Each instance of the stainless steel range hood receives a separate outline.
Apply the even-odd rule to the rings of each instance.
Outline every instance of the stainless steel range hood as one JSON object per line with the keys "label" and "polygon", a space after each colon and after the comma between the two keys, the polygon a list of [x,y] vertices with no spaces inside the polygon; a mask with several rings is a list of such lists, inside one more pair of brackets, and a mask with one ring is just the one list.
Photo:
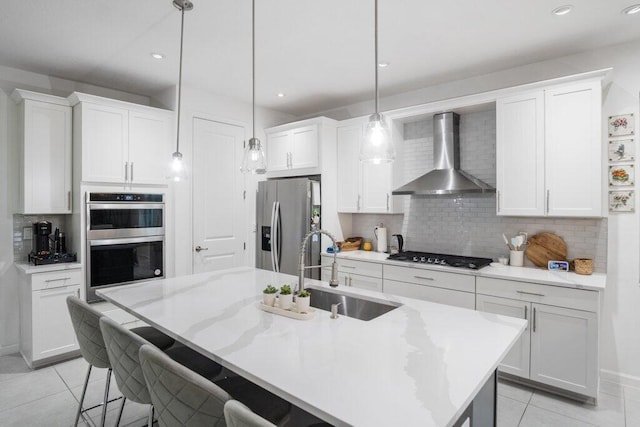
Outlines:
{"label": "stainless steel range hood", "polygon": [[495,189],[486,183],[459,169],[459,115],[452,112],[445,112],[433,116],[434,150],[434,169],[422,176],[408,183],[393,191],[392,195],[437,195],[471,193],[494,193]]}

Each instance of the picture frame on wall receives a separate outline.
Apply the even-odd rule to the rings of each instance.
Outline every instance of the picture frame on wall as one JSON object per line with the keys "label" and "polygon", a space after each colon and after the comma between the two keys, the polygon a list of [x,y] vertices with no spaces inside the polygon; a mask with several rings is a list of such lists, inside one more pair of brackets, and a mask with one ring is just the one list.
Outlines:
{"label": "picture frame on wall", "polygon": [[626,114],[613,116],[609,116],[608,121],[608,131],[609,137],[623,136],[630,135],[634,135],[635,129],[635,125],[634,116],[631,112],[630,114]]}
{"label": "picture frame on wall", "polygon": [[609,212],[635,212],[635,194],[633,190],[615,190],[613,191],[609,191]]}
{"label": "picture frame on wall", "polygon": [[620,164],[616,165],[609,165],[609,186],[630,186],[634,185],[635,179],[635,170],[633,164]]}
{"label": "picture frame on wall", "polygon": [[608,157],[610,162],[631,161],[635,161],[635,144],[633,139],[621,139],[619,140],[610,140],[608,148]]}

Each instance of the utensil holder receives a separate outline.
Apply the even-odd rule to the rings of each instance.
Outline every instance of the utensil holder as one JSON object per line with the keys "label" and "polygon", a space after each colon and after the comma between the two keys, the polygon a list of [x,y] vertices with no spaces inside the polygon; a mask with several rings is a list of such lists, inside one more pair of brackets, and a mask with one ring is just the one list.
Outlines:
{"label": "utensil holder", "polygon": [[520,267],[524,265],[524,251],[520,251],[512,250],[510,252],[510,257],[509,264],[512,266],[520,266]]}
{"label": "utensil holder", "polygon": [[583,275],[591,275],[593,271],[593,260],[585,258],[576,258],[574,261],[575,273]]}

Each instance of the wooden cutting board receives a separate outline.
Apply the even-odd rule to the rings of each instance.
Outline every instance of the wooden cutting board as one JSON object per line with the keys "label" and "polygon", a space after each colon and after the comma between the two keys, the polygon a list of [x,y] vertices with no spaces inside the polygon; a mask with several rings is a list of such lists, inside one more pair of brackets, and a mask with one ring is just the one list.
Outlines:
{"label": "wooden cutting board", "polygon": [[529,238],[529,244],[526,250],[527,258],[535,265],[539,267],[547,267],[549,260],[558,260],[567,261],[567,247],[565,242],[562,238],[551,232],[541,232]]}

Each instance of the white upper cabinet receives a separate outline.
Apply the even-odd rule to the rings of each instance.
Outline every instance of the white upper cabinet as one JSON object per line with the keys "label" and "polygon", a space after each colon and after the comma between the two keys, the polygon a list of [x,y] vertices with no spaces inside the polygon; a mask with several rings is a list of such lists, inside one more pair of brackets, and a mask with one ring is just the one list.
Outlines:
{"label": "white upper cabinet", "polygon": [[72,162],[72,111],[67,99],[21,90],[14,90],[12,97],[18,103],[19,113],[19,177],[19,201],[18,212],[26,214],[66,214],[71,212]]}
{"label": "white upper cabinet", "polygon": [[601,136],[601,80],[588,80],[497,99],[497,215],[526,216],[602,217]]}
{"label": "white upper cabinet", "polygon": [[337,152],[338,212],[353,213],[402,213],[402,204],[391,194],[393,189],[393,163],[372,164],[368,163],[361,163],[359,159],[360,146],[364,136],[364,131],[368,118],[363,118],[346,121],[338,127],[337,138]]}
{"label": "white upper cabinet", "polygon": [[496,173],[498,214],[502,215],[527,216],[545,215],[544,199],[544,94],[541,90],[531,93],[523,94],[497,100],[496,107],[497,120],[496,139],[497,167]]}
{"label": "white upper cabinet", "polygon": [[602,216],[602,199],[601,188],[602,184],[601,165],[602,160],[601,137],[601,82],[581,83],[545,90],[545,158],[546,172],[547,214],[551,216],[563,216],[594,217]]}
{"label": "white upper cabinet", "polygon": [[173,112],[165,110],[133,104],[82,94],[75,93],[70,97],[74,105],[74,137],[76,142],[74,150],[81,162],[80,168],[81,172],[80,180],[84,182],[111,183],[130,185],[135,184],[166,184],[166,174],[173,150]]}
{"label": "white upper cabinet", "polygon": [[313,119],[281,126],[266,130],[266,146],[265,152],[267,160],[267,175],[272,176],[289,176],[304,175],[320,173],[320,158],[319,147],[321,142],[322,124],[322,119]]}

